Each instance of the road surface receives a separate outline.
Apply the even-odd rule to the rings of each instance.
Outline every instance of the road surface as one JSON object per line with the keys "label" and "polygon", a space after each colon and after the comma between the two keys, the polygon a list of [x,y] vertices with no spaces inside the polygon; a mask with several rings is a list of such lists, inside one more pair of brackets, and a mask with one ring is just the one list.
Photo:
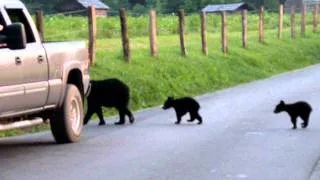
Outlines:
{"label": "road surface", "polygon": [[[90,121],[89,125],[85,126],[81,142],[72,144],[56,145],[50,132],[0,139],[0,179],[5,180],[37,179],[41,180],[72,179],[144,180],[206,180],[242,179],[263,180],[296,180],[319,179],[320,169],[317,165],[320,155],[320,119],[319,115],[320,95],[320,64],[305,69],[242,85],[214,93],[196,97],[202,107],[200,111],[204,121],[203,125],[182,121],[182,125],[174,125],[175,115],[173,110],[163,111],[160,106],[134,113],[137,122],[133,125],[117,126],[113,125],[117,117],[109,118],[107,126],[98,127],[98,121]],[[300,100],[308,101],[313,107],[309,127],[305,129],[300,129],[300,122],[297,130],[293,130],[287,113],[273,114],[274,107],[281,100],[290,103]],[[184,120],[189,117],[185,116]]]}

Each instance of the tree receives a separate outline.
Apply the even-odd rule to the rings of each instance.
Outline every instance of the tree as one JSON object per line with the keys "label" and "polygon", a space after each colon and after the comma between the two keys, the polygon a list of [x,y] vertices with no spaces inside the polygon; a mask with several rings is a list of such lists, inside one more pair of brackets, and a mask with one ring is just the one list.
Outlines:
{"label": "tree", "polygon": [[141,4],[137,4],[135,5],[134,5],[131,11],[132,12],[134,16],[139,16],[147,13],[147,8]]}
{"label": "tree", "polygon": [[164,12],[165,4],[165,2],[160,0],[155,0],[157,1],[153,1],[153,8],[155,8],[157,12],[162,13]]}
{"label": "tree", "polygon": [[182,5],[180,5],[179,9],[183,9],[187,12],[189,13],[190,12],[195,12],[197,10],[196,3],[195,5],[194,1],[190,0],[184,0]]}
{"label": "tree", "polygon": [[108,5],[111,9],[116,10],[120,9],[121,8],[127,8],[127,10],[130,6],[129,5],[129,1],[127,0],[102,0],[104,3]]}
{"label": "tree", "polygon": [[257,8],[259,8],[260,5],[264,5],[266,9],[273,10],[273,9],[277,9],[279,5],[279,2],[282,1],[280,2],[285,2],[285,0],[280,0],[281,1],[278,0],[245,0],[246,3],[247,1],[247,3],[252,5]]}
{"label": "tree", "polygon": [[[248,3],[254,7],[259,8],[260,4],[264,4],[265,8],[268,10],[273,10],[278,9],[279,3],[281,1],[282,3],[286,0],[101,0],[111,8],[111,12],[116,12],[116,15],[118,9],[123,7],[127,9],[131,9],[135,11],[142,11],[143,8],[141,6],[133,7],[138,4],[145,6],[143,7],[147,9],[152,7],[156,9],[158,13],[168,13],[177,12],[182,7],[186,12],[191,13],[198,12],[208,4],[214,4],[231,3],[244,2]],[[50,3],[46,3],[48,0],[22,0],[29,8],[33,9],[37,8],[41,8],[46,11],[54,11],[53,7],[63,0],[51,0]]]}
{"label": "tree", "polygon": [[265,7],[270,10],[277,10],[279,6],[279,0],[268,0],[266,1],[265,2]]}

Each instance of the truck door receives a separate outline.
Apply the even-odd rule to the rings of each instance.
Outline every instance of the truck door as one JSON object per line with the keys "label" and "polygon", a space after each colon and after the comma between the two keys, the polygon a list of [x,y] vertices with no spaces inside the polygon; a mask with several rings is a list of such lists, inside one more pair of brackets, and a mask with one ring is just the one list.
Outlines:
{"label": "truck door", "polygon": [[44,47],[43,46],[33,22],[29,14],[22,9],[5,9],[12,23],[19,22],[24,24],[25,29],[27,37],[27,44],[25,49],[15,55],[20,61],[20,65],[22,69],[22,72],[25,91],[24,97],[25,103],[25,108],[29,109],[34,108],[39,108],[45,106],[47,101],[48,93],[48,63]]}
{"label": "truck door", "polygon": [[[18,62],[15,51],[9,50],[4,42],[0,42],[0,55],[1,53],[0,60],[0,115],[14,111],[19,110],[23,110],[24,106],[20,101],[24,96],[24,88],[23,83],[22,66]],[[6,22],[0,11],[0,23],[4,29]],[[4,37],[2,29],[0,31],[0,36]]]}
{"label": "truck door", "polygon": [[7,113],[12,111],[23,110],[24,106],[22,102],[21,104],[20,102],[23,98],[24,94],[23,79],[22,70],[22,66],[16,61],[15,56],[15,52],[14,52],[3,46],[1,46],[0,49],[0,55],[1,53],[0,60],[0,114]]}

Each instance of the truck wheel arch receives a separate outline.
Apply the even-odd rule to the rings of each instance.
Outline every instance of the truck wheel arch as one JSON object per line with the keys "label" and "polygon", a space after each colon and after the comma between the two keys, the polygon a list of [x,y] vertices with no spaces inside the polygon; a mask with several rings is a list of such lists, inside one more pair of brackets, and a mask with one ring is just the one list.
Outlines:
{"label": "truck wheel arch", "polygon": [[72,84],[76,86],[78,88],[83,100],[84,100],[84,89],[82,76],[82,72],[78,69],[74,69],[69,72],[66,84]]}
{"label": "truck wheel arch", "polygon": [[[68,84],[72,84],[76,86],[81,94],[82,100],[84,100],[84,89],[83,78],[83,74],[81,70],[80,71],[80,64],[75,64],[71,65],[73,66],[65,66],[63,71],[62,80],[63,86],[62,90],[63,94],[60,98],[59,102],[59,106],[61,106],[65,97],[64,97],[66,92],[66,88]],[[79,67],[77,66],[78,65],[79,65]]]}

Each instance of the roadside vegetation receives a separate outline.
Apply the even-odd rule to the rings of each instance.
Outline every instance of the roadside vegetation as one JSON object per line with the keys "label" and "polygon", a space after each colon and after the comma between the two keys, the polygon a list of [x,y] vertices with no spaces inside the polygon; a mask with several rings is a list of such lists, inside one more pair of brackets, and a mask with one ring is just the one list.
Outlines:
{"label": "roadside vegetation", "polygon": [[230,45],[228,55],[224,55],[220,50],[220,39],[219,35],[210,35],[208,39],[209,43],[209,56],[204,56],[201,52],[200,35],[192,33],[187,36],[188,42],[187,46],[188,56],[184,57],[180,56],[179,37],[175,35],[167,36],[163,36],[159,38],[159,56],[155,58],[150,56],[149,49],[148,38],[144,37],[135,38],[131,40],[132,50],[133,55],[131,64],[126,63],[122,58],[121,43],[120,39],[104,39],[98,41],[97,62],[91,69],[91,79],[102,79],[112,77],[117,77],[123,80],[131,87],[132,99],[130,106],[135,110],[158,105],[162,103],[168,95],[179,96],[193,96],[222,89],[255,80],[269,77],[273,75],[318,63],[320,59],[319,48],[320,50],[320,38],[319,34],[313,34],[309,33],[308,37],[291,40],[288,35],[282,40],[277,40],[276,35],[277,31],[269,31],[266,35],[266,40],[264,44],[259,44],[257,35],[249,37],[249,48],[244,50],[241,46],[240,34],[237,32],[229,34]]}
{"label": "roadside vegetation", "polygon": [[[83,17],[56,15],[49,15],[45,17],[45,40],[49,41],[64,40],[88,39],[88,19]],[[121,38],[121,29],[118,15],[109,17],[97,17],[97,39],[106,39]],[[149,23],[149,17],[146,15],[136,17],[130,16],[130,12],[127,18],[129,31],[129,35],[131,38],[148,36],[149,30],[148,25]],[[176,14],[166,15],[162,15],[158,14],[157,18],[158,34],[160,36],[165,36],[178,34],[178,18]],[[207,19],[207,25],[208,33],[219,34],[221,27],[221,15],[216,13],[214,14],[208,14]],[[186,33],[200,33],[200,16],[197,14],[193,14],[186,17]],[[233,13],[228,15],[228,28],[229,32],[241,32],[241,17],[240,13]],[[278,23],[278,14],[265,11],[265,30],[273,30],[277,29]],[[248,31],[258,31],[258,22],[259,18],[257,12],[252,12],[248,14]],[[284,17],[284,28],[290,28],[290,17],[288,13]],[[312,25],[312,13],[307,13],[308,24]],[[297,13],[296,18],[297,28],[299,28],[301,15]]]}
{"label": "roadside vegetation", "polygon": [[[116,77],[122,80],[131,87],[131,96],[130,108],[135,111],[145,108],[161,105],[168,95],[177,97],[186,96],[195,96],[219,90],[255,80],[269,77],[273,75],[319,63],[320,59],[320,33],[311,33],[311,26],[308,26],[305,38],[300,36],[300,30],[297,24],[297,39],[290,39],[289,28],[286,28],[281,40],[277,40],[276,16],[272,18],[272,23],[268,23],[263,45],[258,42],[257,17],[250,16],[252,20],[249,24],[249,37],[247,50],[241,46],[240,16],[234,16],[229,19],[229,54],[225,55],[221,52],[219,28],[214,28],[213,22],[221,22],[217,20],[208,19],[208,42],[209,56],[204,56],[201,51],[201,42],[198,25],[196,21],[193,29],[190,25],[192,21],[188,20],[187,47],[188,56],[183,58],[180,54],[179,37],[175,32],[170,32],[177,28],[177,17],[172,18],[172,28],[161,28],[162,20],[158,21],[160,25],[158,41],[159,53],[158,57],[151,57],[149,50],[149,40],[147,36],[147,24],[142,25],[130,33],[130,45],[132,49],[132,61],[130,65],[123,60],[121,41],[119,35],[118,20],[112,19],[110,21],[98,22],[97,63],[90,68],[91,79],[102,79]],[[46,19],[45,30],[46,40],[66,40],[85,39],[87,34],[78,35],[72,31],[87,32],[86,19],[77,17],[59,17],[52,17],[56,23]],[[26,131],[16,130],[0,133],[0,137],[19,134]],[[105,116],[113,115],[115,111],[104,109]],[[100,24],[108,24],[116,27],[112,31]],[[66,37],[61,36],[53,38],[54,35],[64,34]],[[134,18],[130,18],[130,24],[133,25]],[[231,20],[235,17],[239,20]],[[162,25],[168,24],[169,20]],[[43,126],[38,129],[43,130]]]}

